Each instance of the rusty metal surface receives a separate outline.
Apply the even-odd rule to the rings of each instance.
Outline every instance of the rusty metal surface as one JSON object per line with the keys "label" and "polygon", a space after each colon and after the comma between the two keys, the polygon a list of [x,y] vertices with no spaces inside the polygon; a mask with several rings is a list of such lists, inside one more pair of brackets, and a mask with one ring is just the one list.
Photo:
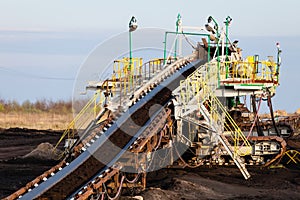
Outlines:
{"label": "rusty metal surface", "polygon": [[282,138],[277,136],[252,136],[248,138],[250,142],[251,141],[274,141],[278,142],[281,146],[281,150],[279,154],[278,154],[273,158],[269,161],[264,164],[265,167],[269,166],[274,163],[274,162],[279,160],[283,156],[286,151],[287,145],[286,141]]}

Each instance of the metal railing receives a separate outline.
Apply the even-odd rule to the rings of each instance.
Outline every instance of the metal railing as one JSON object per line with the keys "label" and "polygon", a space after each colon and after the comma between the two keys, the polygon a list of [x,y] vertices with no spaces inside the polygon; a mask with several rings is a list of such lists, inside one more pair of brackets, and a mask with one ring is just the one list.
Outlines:
{"label": "metal railing", "polygon": [[269,60],[259,61],[256,56],[248,56],[246,60],[242,60],[228,61],[220,62],[220,77],[221,81],[227,82],[225,81],[236,83],[249,83],[247,84],[256,83],[262,83],[260,84],[268,83],[272,83],[275,85],[279,85],[279,76],[277,62],[276,64],[270,56]]}
{"label": "metal railing", "polygon": [[[167,66],[164,63],[164,59],[153,59],[143,64],[141,58],[132,58],[132,62],[130,65],[129,58],[125,58],[118,60],[114,61],[113,72],[111,78],[106,81],[108,87],[105,88],[110,88],[108,92],[112,94],[109,101],[116,106],[121,107],[126,109],[127,105],[130,100],[132,96],[138,89],[142,87],[163,70]],[[170,58],[167,63],[170,64],[176,60]]]}
{"label": "metal railing", "polygon": [[54,149],[58,148],[57,147],[62,141],[66,136],[67,138],[68,139],[72,139],[74,138],[76,133],[81,130],[85,130],[91,120],[96,119],[97,116],[103,109],[104,95],[99,91],[97,91],[94,95],[85,105],[80,111],[69,124],[65,130],[61,137],[57,143]]}
{"label": "metal railing", "polygon": [[[223,105],[215,95],[214,93],[218,86],[218,62],[210,62],[201,67],[200,67],[185,80],[181,81],[180,88],[181,86],[180,100],[183,105],[184,109],[194,98],[198,104],[199,111],[200,113],[201,106],[204,105],[209,114],[209,120],[211,124],[216,130],[218,134],[222,134],[225,132],[230,133],[231,138],[233,142],[233,152],[234,156],[239,155],[246,155],[251,153],[252,148],[249,142],[245,136],[232,118]],[[241,146],[245,146],[242,149]]]}
{"label": "metal railing", "polygon": [[[106,104],[114,104],[118,106],[124,107],[128,106],[126,105],[130,100],[130,96],[132,96],[135,91],[146,83],[151,79],[157,75],[163,69],[164,65],[164,59],[154,59],[149,61],[144,64],[141,58],[132,58],[130,63],[130,58],[124,58],[119,60],[114,61],[113,66],[113,72],[110,78],[102,82],[100,88],[94,95],[85,105],[69,124],[60,138],[55,147],[56,149],[66,136],[68,140],[69,139],[73,139],[78,132],[86,129],[89,124],[92,120],[96,119],[97,115],[102,111],[105,106],[110,106]],[[170,63],[175,60],[169,60]]]}
{"label": "metal railing", "polygon": [[126,95],[132,91],[140,82],[140,81],[142,74],[142,58],[132,58],[130,64],[130,59],[128,58],[124,58],[119,60],[115,60],[113,66],[113,74],[112,74],[110,82],[112,82],[113,86],[112,91],[114,95],[117,90],[123,95]]}

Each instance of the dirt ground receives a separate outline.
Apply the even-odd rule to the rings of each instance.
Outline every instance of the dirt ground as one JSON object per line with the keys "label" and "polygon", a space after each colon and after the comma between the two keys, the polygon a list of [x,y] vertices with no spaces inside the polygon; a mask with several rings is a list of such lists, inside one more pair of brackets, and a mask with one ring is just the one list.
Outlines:
{"label": "dirt ground", "polygon": [[252,176],[250,180],[244,180],[239,170],[235,167],[225,168],[217,167],[219,168],[200,168],[192,170],[164,170],[157,172],[156,176],[160,178],[154,181],[149,181],[147,190],[141,195],[146,199],[157,200],[162,199],[169,200],[173,199],[190,200],[203,199],[207,200],[212,199],[292,199],[300,199],[300,177],[299,170],[293,169],[280,169],[264,170],[257,168],[248,169]]}
{"label": "dirt ground", "polygon": [[23,158],[23,156],[27,155],[37,147],[40,143],[48,142],[55,145],[60,137],[62,131],[49,131],[45,130],[41,131],[29,129],[10,128],[12,129],[0,129],[0,199],[12,193],[48,169],[55,165],[55,161],[46,160],[30,158]]}
{"label": "dirt ground", "polygon": [[[164,199],[180,199],[184,200],[191,199],[300,199],[300,169],[294,166],[293,168],[261,169],[258,167],[248,167],[249,171],[252,176],[249,180],[245,180],[239,171],[236,167],[213,167],[211,168],[205,167],[194,169],[164,169],[148,174],[148,178],[147,189],[140,194],[145,199],[155,200]],[[58,140],[62,132],[60,131],[42,131],[26,129],[0,129],[0,199],[12,193],[57,163],[54,161],[28,157],[24,158],[24,156],[33,151],[40,143],[48,142],[54,145]]]}

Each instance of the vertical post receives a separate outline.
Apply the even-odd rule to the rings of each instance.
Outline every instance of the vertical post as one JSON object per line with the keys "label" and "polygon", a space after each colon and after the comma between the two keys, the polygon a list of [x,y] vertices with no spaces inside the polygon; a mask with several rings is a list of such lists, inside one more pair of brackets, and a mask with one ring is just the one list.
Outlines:
{"label": "vertical post", "polygon": [[128,70],[131,71],[132,59],[132,34],[130,30],[129,33],[129,63]]}
{"label": "vertical post", "polygon": [[277,49],[277,69],[276,70],[277,82],[279,85],[279,70],[281,63],[281,59],[280,55],[282,51],[280,48],[280,44],[278,43],[276,43]]}
{"label": "vertical post", "polygon": [[226,60],[228,56],[228,28],[231,21],[232,20],[230,16],[229,15],[226,19],[225,23],[226,25]]}
{"label": "vertical post", "polygon": [[257,75],[259,71],[258,72],[259,68],[258,70],[259,64],[258,66],[259,60],[259,55],[254,55],[254,67],[253,80],[257,79],[256,78],[256,74]]}
{"label": "vertical post", "polygon": [[211,46],[210,45],[211,41],[209,36],[207,36],[208,38],[208,62],[210,62],[210,48]]}
{"label": "vertical post", "polygon": [[[220,36],[217,31],[218,40],[217,47],[217,68],[219,73],[220,69],[219,71],[220,67],[220,60],[221,62],[220,57],[220,43],[221,39],[220,41]],[[218,77],[219,79],[219,74]],[[219,80],[218,83],[219,85]]]}
{"label": "vertical post", "polygon": [[211,23],[213,20],[214,25],[215,33],[216,31],[217,41],[218,41],[217,44],[217,50],[216,48],[217,52],[217,58],[218,66],[219,68],[220,57],[219,59],[220,55],[219,48],[220,36],[218,23],[216,21],[212,16],[209,16],[208,21],[208,23]]}
{"label": "vertical post", "polygon": [[166,51],[167,45],[167,34],[169,33],[165,32],[164,43],[164,60],[163,64],[165,65],[166,63],[166,53],[167,49]]}
{"label": "vertical post", "polygon": [[[132,65],[132,31],[133,30],[129,30],[129,64],[127,68],[127,75],[128,77],[126,78],[130,79],[127,81],[129,82],[128,87],[128,92],[130,92],[130,85],[132,82],[132,77],[131,79],[132,73],[131,75]],[[124,96],[126,95],[125,93]],[[128,28],[130,29],[130,27]]]}
{"label": "vertical post", "polygon": [[98,91],[96,91],[94,101],[94,119],[96,119],[97,113],[97,101]]}
{"label": "vertical post", "polygon": [[[128,67],[130,83],[132,83],[133,79],[132,81],[132,72],[131,74],[132,68],[131,70],[132,64],[132,36],[131,32],[135,31],[137,28],[138,27],[136,18],[133,15],[129,23],[129,49],[130,53],[129,58],[129,65]],[[129,88],[130,90],[130,85]]]}
{"label": "vertical post", "polygon": [[181,15],[179,14],[177,15],[176,28],[176,35],[175,46],[174,57],[176,61],[177,55],[177,44],[178,40],[177,42],[178,39],[177,39],[179,27],[181,23]]}
{"label": "vertical post", "polygon": [[226,60],[228,57],[228,21],[226,17],[226,37],[225,35],[226,39]]}
{"label": "vertical post", "polygon": [[[229,25],[232,20],[230,16],[227,16],[226,19],[225,23],[226,27],[226,31],[225,35],[226,39],[226,54],[225,61],[226,63],[229,59],[228,58],[228,52],[229,54],[228,49],[228,44],[229,42],[228,37],[229,39],[228,34],[228,29]],[[229,68],[228,64],[224,64],[226,65],[226,79],[228,78],[228,74],[231,72],[229,72]]]}

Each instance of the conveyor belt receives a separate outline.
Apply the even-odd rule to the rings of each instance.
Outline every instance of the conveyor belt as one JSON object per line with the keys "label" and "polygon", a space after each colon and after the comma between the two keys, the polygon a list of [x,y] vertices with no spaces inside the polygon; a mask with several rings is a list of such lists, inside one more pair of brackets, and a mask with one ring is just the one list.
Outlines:
{"label": "conveyor belt", "polygon": [[68,165],[44,182],[24,195],[22,199],[65,199],[98,174],[100,174],[115,163],[136,139],[140,133],[140,129],[145,126],[150,119],[149,112],[151,107],[151,113],[157,113],[161,107],[157,106],[152,106],[157,104],[162,106],[170,100],[172,91],[179,86],[179,82],[189,75],[198,67],[205,62],[200,60],[187,64],[187,65],[168,77],[160,84],[139,101],[128,109],[109,129],[86,150]]}

